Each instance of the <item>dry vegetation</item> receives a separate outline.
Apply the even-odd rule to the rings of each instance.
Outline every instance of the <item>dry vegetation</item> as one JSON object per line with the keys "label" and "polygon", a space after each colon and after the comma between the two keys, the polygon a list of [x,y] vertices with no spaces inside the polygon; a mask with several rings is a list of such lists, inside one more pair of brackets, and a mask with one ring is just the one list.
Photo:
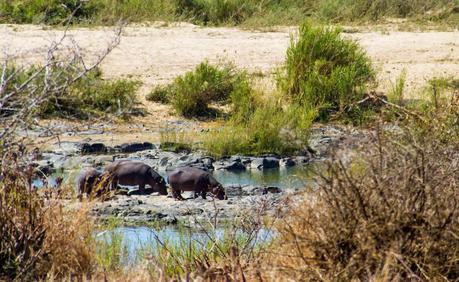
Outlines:
{"label": "dry vegetation", "polygon": [[[33,280],[160,281],[181,280],[212,281],[307,281],[314,280],[337,281],[407,281],[457,281],[459,277],[459,85],[456,78],[432,80],[426,91],[429,99],[412,102],[404,101],[404,74],[396,83],[388,100],[374,96],[385,106],[381,112],[371,112],[378,122],[366,124],[375,128],[371,143],[359,149],[356,158],[345,160],[338,154],[317,171],[316,184],[286,200],[286,209],[277,217],[265,218],[261,212],[232,225],[224,239],[219,239],[208,229],[209,244],[201,248],[189,241],[178,246],[155,240],[157,249],[148,251],[137,268],[125,269],[121,262],[124,247],[119,239],[100,244],[94,237],[95,225],[85,209],[78,211],[66,211],[64,202],[67,188],[34,190],[31,184],[36,172],[30,162],[26,145],[16,135],[17,128],[26,128],[34,123],[35,108],[56,101],[90,74],[118,42],[114,41],[95,63],[87,68],[76,48],[68,57],[53,56],[61,45],[57,41],[50,47],[46,64],[29,72],[8,69],[9,59],[3,65],[0,80],[0,119],[5,125],[0,132],[0,279],[24,281]],[[312,122],[317,116],[309,113],[324,109],[323,118],[333,113],[338,119],[363,97],[366,83],[374,77],[368,59],[356,44],[341,40],[337,31],[303,25],[300,40],[292,42],[284,75],[280,77],[280,92],[284,91],[276,101],[258,101],[245,74],[238,88],[224,84],[224,97],[209,94],[212,85],[197,93],[207,99],[198,106],[207,111],[207,101],[233,100],[233,127],[241,131],[224,131],[220,137],[225,142],[237,139],[232,144],[238,149],[265,151],[275,149],[281,151],[287,149],[280,139],[282,129],[289,121],[305,137]],[[188,75],[188,79],[181,82],[187,90],[221,72],[204,64],[201,76]],[[276,236],[270,243],[256,244],[256,235],[264,225],[275,228]],[[315,68],[295,68],[297,61],[303,61],[306,57]],[[169,99],[187,98],[183,92],[178,98],[166,91]],[[235,230],[244,230],[246,235],[237,237]],[[119,100],[100,107],[107,110]],[[323,45],[310,44],[319,38]],[[314,84],[316,77],[326,84]],[[111,91],[103,92],[105,97],[111,98]],[[338,60],[336,53],[349,60]],[[222,86],[219,74],[216,84]],[[163,138],[169,140],[168,133],[163,133]],[[308,56],[311,49],[316,56]],[[163,92],[154,96],[162,98]],[[318,48],[325,45],[331,49]],[[240,88],[239,92],[228,91]],[[186,139],[175,135],[175,139]],[[388,130],[392,126],[398,130]]]}

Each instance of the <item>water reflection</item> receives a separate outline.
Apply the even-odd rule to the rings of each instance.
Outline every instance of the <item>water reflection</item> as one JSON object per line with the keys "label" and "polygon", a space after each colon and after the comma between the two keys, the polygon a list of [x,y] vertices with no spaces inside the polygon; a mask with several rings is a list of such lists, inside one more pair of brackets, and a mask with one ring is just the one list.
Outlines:
{"label": "water reflection", "polygon": [[[147,227],[119,227],[112,230],[101,232],[96,235],[96,239],[108,246],[111,244],[112,240],[121,240],[121,248],[126,252],[122,259],[122,264],[128,266],[138,262],[146,252],[154,252],[163,243],[167,243],[168,246],[188,246],[192,243],[195,248],[204,248],[211,242],[224,239],[225,232],[230,232],[222,228],[218,228],[208,233],[193,229],[179,229],[172,227],[164,227],[160,229],[154,229]],[[266,229],[260,229],[254,238],[249,242],[253,244],[259,244],[271,241],[275,235],[275,231]],[[243,230],[238,230],[235,234],[236,237],[243,238],[246,234]]]}
{"label": "water reflection", "polygon": [[[310,168],[303,166],[294,166],[296,167],[282,168],[277,168],[261,170],[252,170],[236,171],[218,170],[212,172],[216,179],[225,186],[251,185],[258,186],[274,186],[282,188],[291,188],[296,189],[305,187],[310,175]],[[49,186],[54,187],[56,186],[56,177],[61,175],[64,179],[64,182],[74,186],[76,177],[80,171],[76,170],[73,170],[71,171],[66,171],[63,173],[56,173],[50,176],[48,176],[46,180]],[[40,188],[44,186],[44,180],[39,178],[33,180],[32,184],[36,187]],[[164,171],[158,171],[163,177],[167,178],[167,173]]]}

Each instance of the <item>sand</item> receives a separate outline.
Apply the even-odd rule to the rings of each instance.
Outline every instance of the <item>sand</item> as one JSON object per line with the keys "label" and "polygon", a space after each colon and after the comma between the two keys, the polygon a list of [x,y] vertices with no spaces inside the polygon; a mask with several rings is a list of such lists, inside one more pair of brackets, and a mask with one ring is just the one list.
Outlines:
{"label": "sand", "polygon": [[[267,32],[243,30],[235,28],[204,28],[188,24],[177,24],[173,26],[129,26],[124,29],[120,45],[103,61],[102,68],[106,78],[126,77],[141,80],[144,84],[140,91],[140,95],[150,115],[144,118],[137,119],[135,123],[143,123],[147,126],[159,126],[165,120],[178,120],[168,106],[144,101],[144,97],[155,85],[167,83],[176,77],[192,69],[198,64],[206,59],[213,63],[223,60],[232,62],[238,67],[252,72],[261,73],[269,77],[275,69],[283,63],[291,36],[294,36],[295,28],[280,28],[276,31]],[[344,33],[344,37],[356,40],[366,50],[378,72],[378,91],[388,92],[403,69],[407,71],[406,90],[406,98],[415,98],[420,96],[428,80],[433,77],[454,76],[459,75],[459,32],[401,32],[397,31],[385,32],[366,31],[362,32]],[[34,63],[43,61],[48,44],[62,36],[63,31],[34,25],[0,25],[0,59],[4,58],[5,54],[14,54],[20,63]],[[77,28],[68,31],[68,38],[64,43],[70,45],[72,38],[81,48],[84,55],[91,58],[103,49],[113,36],[113,28]],[[123,132],[123,126],[118,126],[116,131]],[[126,135],[132,133],[132,129],[126,128]]]}

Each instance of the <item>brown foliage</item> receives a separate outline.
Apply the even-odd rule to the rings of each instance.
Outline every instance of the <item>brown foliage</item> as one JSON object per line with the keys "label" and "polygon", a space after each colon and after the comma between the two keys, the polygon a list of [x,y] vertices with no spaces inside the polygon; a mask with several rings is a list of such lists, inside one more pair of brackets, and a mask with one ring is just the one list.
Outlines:
{"label": "brown foliage", "polygon": [[358,159],[346,167],[341,160],[336,158],[329,162],[320,177],[317,189],[306,194],[303,203],[293,211],[278,227],[280,234],[280,247],[274,257],[275,263],[283,277],[291,279],[344,281],[353,280],[456,280],[459,275],[459,144],[448,145],[435,138],[417,138],[410,134],[402,137],[377,135],[373,147],[365,148]]}

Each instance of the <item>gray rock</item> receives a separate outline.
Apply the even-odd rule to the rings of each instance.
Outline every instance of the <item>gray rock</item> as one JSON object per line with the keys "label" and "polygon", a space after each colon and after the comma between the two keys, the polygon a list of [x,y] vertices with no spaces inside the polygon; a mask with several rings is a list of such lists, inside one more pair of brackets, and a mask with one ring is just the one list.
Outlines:
{"label": "gray rock", "polygon": [[120,152],[125,153],[131,153],[141,151],[154,149],[155,148],[153,144],[148,142],[145,142],[141,143],[127,143],[117,146],[115,146],[115,148],[119,148]]}
{"label": "gray rock", "polygon": [[278,159],[274,157],[267,157],[265,158],[255,158],[251,160],[250,167],[252,169],[260,169],[260,170],[264,169],[275,168],[279,167],[279,159]]}
{"label": "gray rock", "polygon": [[94,144],[87,143],[83,143],[79,145],[79,150],[81,154],[94,154],[107,153],[107,147],[102,143],[92,143]]}
{"label": "gray rock", "polygon": [[296,163],[300,165],[302,165],[309,164],[311,159],[309,157],[303,156],[297,156],[294,158]]}
{"label": "gray rock", "polygon": [[221,161],[214,163],[215,170],[219,170],[238,171],[244,170],[247,168],[239,161]]}
{"label": "gray rock", "polygon": [[279,159],[274,157],[267,157],[263,159],[263,168],[265,169],[274,168],[278,168],[279,166]]}
{"label": "gray rock", "polygon": [[263,169],[263,158],[254,158],[251,160],[250,167],[252,169]]}
{"label": "gray rock", "polygon": [[284,167],[290,167],[295,166],[296,163],[295,162],[292,158],[284,158],[279,161],[279,164]]}

